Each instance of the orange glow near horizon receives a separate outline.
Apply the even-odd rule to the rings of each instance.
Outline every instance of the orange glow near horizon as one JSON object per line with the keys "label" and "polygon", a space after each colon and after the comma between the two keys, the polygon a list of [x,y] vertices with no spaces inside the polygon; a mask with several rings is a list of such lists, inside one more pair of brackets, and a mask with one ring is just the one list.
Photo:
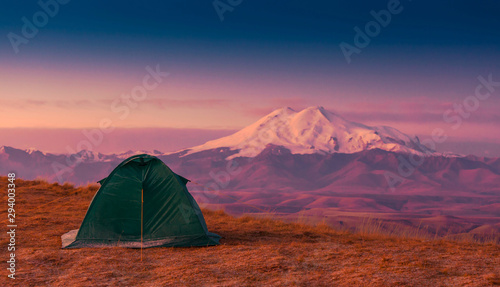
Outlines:
{"label": "orange glow near horizon", "polygon": [[[397,98],[360,89],[354,90],[292,83],[284,78],[251,80],[228,76],[223,78],[189,71],[163,69],[171,73],[158,87],[149,92],[144,101],[133,101],[126,114],[123,110],[116,112],[116,106],[125,107],[125,102],[120,96],[130,93],[136,86],[141,85],[143,76],[147,74],[144,68],[132,71],[113,68],[97,71],[87,68],[66,71],[61,67],[50,70],[37,66],[0,66],[0,74],[5,84],[0,85],[0,110],[4,119],[0,124],[0,128],[62,128],[77,129],[98,127],[101,119],[110,119],[117,128],[138,128],[142,127],[165,128],[239,129],[254,122],[274,109],[286,106],[299,109],[314,105],[321,105],[351,120],[371,125],[387,125],[395,127],[408,134],[431,135],[433,128],[443,128],[451,137],[500,142],[500,135],[490,132],[498,129],[498,121],[488,121],[488,117],[495,117],[499,99],[493,98],[469,119],[465,119],[461,128],[454,130],[442,120],[442,113],[453,105],[453,101],[423,97]],[[358,96],[365,93],[371,96]],[[111,109],[115,101],[115,110]]]}

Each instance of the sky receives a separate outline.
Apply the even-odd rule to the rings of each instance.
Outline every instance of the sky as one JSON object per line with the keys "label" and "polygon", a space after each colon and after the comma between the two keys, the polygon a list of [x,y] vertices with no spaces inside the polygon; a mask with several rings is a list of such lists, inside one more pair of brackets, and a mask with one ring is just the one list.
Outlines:
{"label": "sky", "polygon": [[[109,123],[116,129],[106,135],[102,143],[93,147],[96,151],[111,152],[132,149],[158,149],[165,152],[199,144],[243,128],[275,109],[287,106],[297,109],[320,105],[349,119],[371,125],[390,125],[408,134],[426,138],[438,127],[448,135],[447,141],[437,146],[438,150],[485,156],[500,156],[500,83],[500,53],[500,2],[496,1],[345,1],[177,0],[124,2],[112,1],[43,0],[39,1],[7,1],[0,12],[0,109],[0,144],[23,148],[33,147],[52,152],[66,152],[68,145],[74,149],[84,133]],[[475,92],[482,83],[479,78],[492,82],[493,86],[479,88],[481,92],[491,94],[488,98],[478,99]],[[461,113],[454,109],[465,102],[472,109]]]}

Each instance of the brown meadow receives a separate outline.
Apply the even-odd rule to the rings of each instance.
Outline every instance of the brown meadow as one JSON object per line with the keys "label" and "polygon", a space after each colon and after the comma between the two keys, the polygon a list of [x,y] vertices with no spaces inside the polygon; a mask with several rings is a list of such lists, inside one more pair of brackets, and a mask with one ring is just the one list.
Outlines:
{"label": "brown meadow", "polygon": [[[9,279],[4,268],[0,285],[5,286],[264,286],[351,286],[355,285],[388,286],[485,286],[500,285],[500,247],[494,242],[479,243],[472,240],[450,240],[384,233],[378,231],[376,223],[370,225],[368,220],[358,233],[333,228],[324,224],[309,225],[301,223],[289,223],[269,218],[259,218],[244,216],[237,218],[220,211],[202,210],[210,231],[222,236],[221,245],[203,248],[160,248],[144,249],[142,262],[140,250],[119,248],[62,250],[60,236],[69,230],[78,228],[98,187],[94,185],[76,188],[69,184],[52,184],[42,180],[26,181],[17,179],[16,184],[16,218],[18,226],[16,237],[16,248],[17,269],[15,280]],[[6,229],[6,208],[1,208],[3,218],[1,244],[3,261],[8,260]],[[0,184],[2,191],[2,200],[6,204],[7,178],[3,177]]]}

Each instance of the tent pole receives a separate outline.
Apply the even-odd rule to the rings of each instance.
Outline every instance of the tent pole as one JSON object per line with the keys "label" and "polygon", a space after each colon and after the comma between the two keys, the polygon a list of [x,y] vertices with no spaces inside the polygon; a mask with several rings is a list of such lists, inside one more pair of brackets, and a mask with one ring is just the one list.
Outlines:
{"label": "tent pole", "polygon": [[143,196],[143,189],[141,189],[141,261],[142,263],[143,251],[143,201],[144,203]]}

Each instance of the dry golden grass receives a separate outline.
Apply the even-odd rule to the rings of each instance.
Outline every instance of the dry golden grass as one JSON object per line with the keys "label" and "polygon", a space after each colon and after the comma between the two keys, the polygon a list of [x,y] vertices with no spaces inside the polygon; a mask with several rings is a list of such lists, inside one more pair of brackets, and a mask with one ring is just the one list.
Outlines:
{"label": "dry golden grass", "polygon": [[[75,189],[70,185],[51,184],[40,180],[34,181],[17,180],[17,242],[19,249],[15,252],[18,260],[17,279],[7,279],[4,268],[0,286],[264,286],[455,286],[487,286],[500,284],[500,250],[498,245],[491,243],[484,244],[392,236],[370,232],[358,234],[335,230],[323,224],[316,226],[249,217],[234,218],[221,211],[203,210],[209,230],[222,236],[221,245],[207,248],[153,248],[143,250],[144,260],[140,261],[140,250],[119,248],[61,250],[60,235],[78,227],[98,186],[91,186]],[[1,239],[3,263],[7,258],[6,245],[8,240],[4,234]],[[6,178],[1,178],[0,189],[6,191]],[[6,203],[6,192],[2,192],[2,200]],[[6,222],[0,231],[5,234]],[[4,207],[1,216],[7,218]]]}
{"label": "dry golden grass", "polygon": [[488,234],[473,234],[469,233],[453,234],[447,234],[443,236],[438,236],[437,231],[434,235],[420,228],[420,225],[416,228],[402,225],[403,224],[393,224],[385,222],[383,220],[371,218],[364,218],[355,229],[356,233],[361,235],[368,236],[395,237],[400,239],[404,239],[437,240],[445,239],[449,241],[454,241],[458,243],[481,243],[500,244],[500,234],[496,233]]}

